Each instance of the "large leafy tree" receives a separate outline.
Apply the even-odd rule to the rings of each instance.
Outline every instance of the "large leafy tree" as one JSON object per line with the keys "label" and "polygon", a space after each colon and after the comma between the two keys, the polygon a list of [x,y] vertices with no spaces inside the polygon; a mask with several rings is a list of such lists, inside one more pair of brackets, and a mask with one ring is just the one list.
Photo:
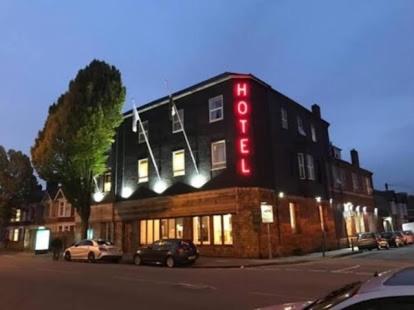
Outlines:
{"label": "large leafy tree", "polygon": [[39,133],[31,150],[33,164],[40,177],[48,181],[61,182],[66,196],[81,218],[82,237],[86,237],[90,213],[91,196],[94,190],[93,178],[103,173],[107,168],[108,151],[113,143],[116,129],[122,121],[122,108],[125,97],[125,89],[122,83],[120,72],[114,67],[102,61],[94,60],[86,67],[80,70],[74,80],[70,82],[68,91],[61,95],[56,102],[50,106],[48,116],[43,129]]}
{"label": "large leafy tree", "polygon": [[3,146],[0,146],[0,237],[4,236],[3,230],[5,225],[13,214],[13,209],[30,202],[36,190],[38,185],[36,177],[33,174],[33,169],[31,165],[29,157],[19,151],[16,151],[11,149],[7,151]]}

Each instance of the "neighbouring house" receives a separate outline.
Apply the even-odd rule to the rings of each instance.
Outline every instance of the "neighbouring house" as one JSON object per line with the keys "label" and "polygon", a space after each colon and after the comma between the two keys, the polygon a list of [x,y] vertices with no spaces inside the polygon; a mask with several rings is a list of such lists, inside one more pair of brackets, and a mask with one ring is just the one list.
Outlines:
{"label": "neighbouring house", "polygon": [[64,246],[69,246],[74,242],[75,238],[74,232],[75,230],[75,211],[65,196],[63,188],[55,183],[48,182],[47,187],[42,200],[43,210],[43,222],[45,227],[51,230],[51,240],[55,238],[60,238],[63,242]]}
{"label": "neighbouring house", "polygon": [[358,152],[354,149],[350,151],[351,162],[346,161],[342,158],[341,149],[332,145],[331,148],[331,154],[329,163],[330,189],[330,195],[336,223],[336,233],[338,241],[341,246],[348,246],[351,238],[358,233],[365,232],[376,232],[381,229],[378,225],[378,211],[375,206],[375,202],[373,193],[372,172],[361,167]]}
{"label": "neighbouring house", "polygon": [[409,218],[407,206],[409,201],[409,197],[407,193],[397,192],[388,189],[388,185],[386,185],[386,189],[383,191],[379,190],[375,190],[374,194],[376,205],[380,213],[380,217],[382,221],[382,226],[385,231],[402,230],[402,224],[409,222]]}
{"label": "neighbouring house", "polygon": [[42,213],[43,208],[41,203],[43,192],[40,185],[32,196],[29,202],[20,205],[13,208],[13,214],[6,229],[7,248],[17,250],[34,250],[36,233],[38,228],[43,222]]}

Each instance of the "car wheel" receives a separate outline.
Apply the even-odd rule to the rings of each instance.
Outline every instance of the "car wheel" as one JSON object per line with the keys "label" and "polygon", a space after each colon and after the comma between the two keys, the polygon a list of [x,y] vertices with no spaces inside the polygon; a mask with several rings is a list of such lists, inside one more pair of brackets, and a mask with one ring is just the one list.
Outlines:
{"label": "car wheel", "polygon": [[88,255],[88,262],[90,263],[94,263],[96,262],[95,258],[95,254],[92,252],[91,251]]}
{"label": "car wheel", "polygon": [[71,261],[71,255],[69,251],[66,251],[64,255],[64,259],[67,261]]}
{"label": "car wheel", "polygon": [[175,262],[173,257],[169,256],[168,258],[167,256],[166,262],[166,266],[170,268],[173,268],[175,266]]}
{"label": "car wheel", "polygon": [[134,260],[134,264],[137,265],[142,265],[143,261],[142,263],[142,259],[140,255],[135,255]]}

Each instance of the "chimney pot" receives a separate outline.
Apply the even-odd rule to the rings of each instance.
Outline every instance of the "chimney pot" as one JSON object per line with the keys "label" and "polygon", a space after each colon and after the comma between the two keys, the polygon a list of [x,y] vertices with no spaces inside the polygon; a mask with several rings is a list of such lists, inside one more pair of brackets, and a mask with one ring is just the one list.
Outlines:
{"label": "chimney pot", "polygon": [[321,113],[319,105],[315,104],[314,103],[311,107],[312,113],[316,115],[319,118],[321,118]]}
{"label": "chimney pot", "polygon": [[359,157],[358,152],[354,149],[353,148],[350,152],[351,158],[351,162],[354,166],[358,167],[360,166],[359,161]]}

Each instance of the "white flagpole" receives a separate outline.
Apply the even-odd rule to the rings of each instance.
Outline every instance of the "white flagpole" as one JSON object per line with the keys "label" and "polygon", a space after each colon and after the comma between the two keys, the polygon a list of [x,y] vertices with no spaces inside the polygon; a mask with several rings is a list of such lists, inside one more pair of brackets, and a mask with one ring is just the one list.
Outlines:
{"label": "white flagpole", "polygon": [[188,148],[189,150],[192,161],[197,174],[198,176],[199,172],[198,167],[197,167],[194,155],[191,148],[186,132],[180,116],[174,102],[173,101],[171,93],[170,95],[170,99],[172,106],[172,110],[173,118],[175,114],[176,114],[182,131]]}
{"label": "white flagpole", "polygon": [[136,107],[134,102],[133,104],[134,113],[134,117],[133,121],[138,121],[139,124],[142,132],[144,136],[145,141],[150,155],[151,159],[156,171],[159,182],[161,179],[159,172],[158,167],[155,160],[152,150],[151,146],[150,146],[146,131],[145,131],[140,117]]}

